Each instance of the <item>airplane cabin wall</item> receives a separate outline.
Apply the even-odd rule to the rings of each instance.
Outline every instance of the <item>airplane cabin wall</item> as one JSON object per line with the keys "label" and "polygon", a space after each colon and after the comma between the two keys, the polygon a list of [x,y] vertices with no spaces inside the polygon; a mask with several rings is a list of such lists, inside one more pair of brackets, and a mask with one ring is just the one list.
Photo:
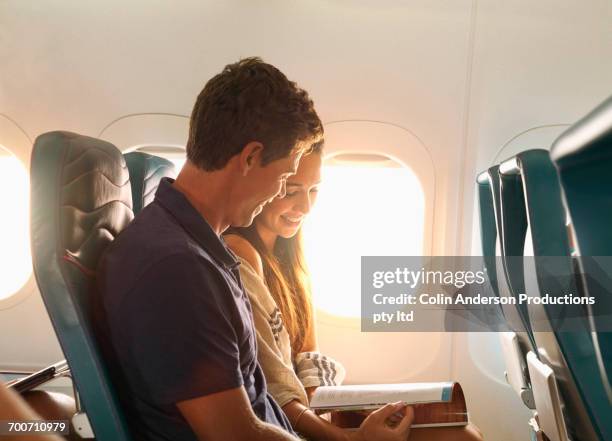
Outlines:
{"label": "airplane cabin wall", "polygon": [[[274,64],[309,91],[330,134],[338,122],[351,121],[361,127],[378,123],[399,128],[420,142],[420,149],[431,157],[431,169],[406,155],[405,161],[433,179],[424,189],[433,214],[427,226],[432,233],[426,250],[435,255],[479,254],[478,224],[475,209],[474,174],[524,148],[548,146],[561,131],[612,92],[612,9],[606,0],[579,1],[429,0],[399,2],[388,0],[233,1],[125,2],[114,0],[95,3],[63,0],[33,3],[8,0],[0,3],[0,142],[27,164],[31,140],[45,131],[62,129],[105,138],[125,150],[145,145],[182,146],[186,138],[186,119],[203,84],[226,64],[255,54]],[[497,338],[495,334],[361,333],[357,321],[335,319],[327,313],[318,314],[321,350],[344,362],[351,382],[441,381],[449,379],[460,380],[468,396],[470,415],[490,440],[515,441],[527,439],[527,413],[505,383]],[[34,369],[63,358],[32,277],[17,295],[0,302],[0,334],[12,337],[0,340],[1,370]],[[326,146],[327,153],[359,147],[359,141],[348,135],[334,136],[334,143]],[[398,147],[379,145],[382,152]]]}

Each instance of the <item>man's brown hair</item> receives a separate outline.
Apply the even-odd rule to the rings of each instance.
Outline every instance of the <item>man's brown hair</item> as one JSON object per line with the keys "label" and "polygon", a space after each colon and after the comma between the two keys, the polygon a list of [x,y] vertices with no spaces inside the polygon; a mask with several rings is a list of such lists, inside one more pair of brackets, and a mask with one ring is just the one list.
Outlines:
{"label": "man's brown hair", "polygon": [[191,115],[189,135],[186,149],[188,159],[202,170],[211,171],[223,168],[231,157],[241,152],[245,145],[254,140],[264,145],[262,165],[286,157],[301,143],[301,148],[310,149],[317,144],[322,143],[323,135],[323,126],[306,91],[298,87],[296,83],[288,80],[284,74],[275,67],[264,62],[259,58],[253,56],[228,65],[222,71],[207,82],[197,99]]}

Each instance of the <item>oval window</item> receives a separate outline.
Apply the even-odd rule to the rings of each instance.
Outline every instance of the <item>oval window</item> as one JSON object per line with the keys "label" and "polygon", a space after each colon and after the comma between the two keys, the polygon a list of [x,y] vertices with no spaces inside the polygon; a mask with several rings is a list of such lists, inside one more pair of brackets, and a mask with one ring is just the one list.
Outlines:
{"label": "oval window", "polygon": [[4,208],[3,213],[0,217],[0,265],[0,301],[11,296],[20,290],[30,277],[32,270],[30,247],[29,222],[29,180],[27,171],[21,162],[9,152],[0,147],[0,174],[3,178],[5,185],[0,186],[0,198]]}
{"label": "oval window", "polygon": [[323,181],[317,202],[304,224],[304,248],[311,275],[314,306],[332,315],[355,318],[360,316],[360,284],[361,256],[422,255],[424,248],[425,197],[420,181],[411,169],[383,156],[361,155],[350,154],[344,158],[331,158],[323,168]]}

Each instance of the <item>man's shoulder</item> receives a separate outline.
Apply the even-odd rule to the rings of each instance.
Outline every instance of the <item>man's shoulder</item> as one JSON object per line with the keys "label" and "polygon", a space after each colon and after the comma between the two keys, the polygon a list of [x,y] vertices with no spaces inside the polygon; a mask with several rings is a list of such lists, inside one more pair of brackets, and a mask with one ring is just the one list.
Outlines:
{"label": "man's shoulder", "polygon": [[143,274],[151,271],[158,267],[171,268],[168,264],[173,262],[179,262],[183,265],[197,266],[201,269],[212,269],[215,265],[211,255],[195,241],[173,216],[158,204],[152,203],[144,209],[124,231],[119,235],[106,251],[99,269],[105,273],[109,272],[119,274],[134,282]]}

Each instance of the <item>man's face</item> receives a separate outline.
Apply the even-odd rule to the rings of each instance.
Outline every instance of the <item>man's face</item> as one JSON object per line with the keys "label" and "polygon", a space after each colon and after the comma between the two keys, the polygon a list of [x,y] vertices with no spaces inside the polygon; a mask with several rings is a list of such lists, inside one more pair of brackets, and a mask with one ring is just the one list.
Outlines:
{"label": "man's face", "polygon": [[287,157],[273,161],[264,166],[260,166],[259,159],[243,180],[243,187],[240,192],[241,196],[241,201],[232,223],[233,226],[247,226],[251,224],[253,220],[262,210],[264,206],[278,196],[284,197],[286,189],[285,187],[287,178],[295,174],[303,151],[302,150],[293,152]]}

